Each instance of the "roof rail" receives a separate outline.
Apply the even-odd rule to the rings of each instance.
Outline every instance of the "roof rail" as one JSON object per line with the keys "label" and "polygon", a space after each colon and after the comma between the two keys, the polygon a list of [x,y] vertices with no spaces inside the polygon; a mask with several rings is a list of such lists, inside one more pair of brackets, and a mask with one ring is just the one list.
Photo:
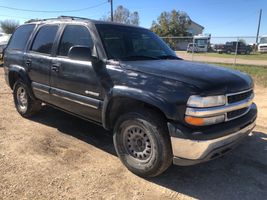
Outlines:
{"label": "roof rail", "polygon": [[73,20],[77,19],[84,20],[90,20],[87,18],[80,17],[70,16],[59,16],[54,18],[40,19],[31,19],[30,22],[39,22],[51,20],[64,19],[69,19]]}
{"label": "roof rail", "polygon": [[63,16],[59,16],[58,19],[65,19],[65,18],[74,20],[77,19],[86,20],[90,20],[87,18],[81,17],[71,16],[67,16],[61,15]]}
{"label": "roof rail", "polygon": [[45,21],[59,19],[57,18],[49,18],[45,19],[31,19],[27,21],[34,22],[38,22]]}

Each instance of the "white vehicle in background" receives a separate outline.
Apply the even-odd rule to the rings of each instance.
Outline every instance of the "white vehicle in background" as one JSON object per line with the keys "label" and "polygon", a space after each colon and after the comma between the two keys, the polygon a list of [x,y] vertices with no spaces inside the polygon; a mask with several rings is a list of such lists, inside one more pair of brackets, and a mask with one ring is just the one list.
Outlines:
{"label": "white vehicle in background", "polygon": [[265,36],[262,36],[258,45],[258,52],[263,53],[267,53],[267,35],[263,35]]}
{"label": "white vehicle in background", "polygon": [[194,49],[193,47],[193,43],[189,43],[187,47],[187,51],[188,53],[197,52],[195,53],[199,52],[197,47],[195,43],[194,45]]}
{"label": "white vehicle in background", "polygon": [[194,42],[193,42],[195,45],[198,53],[199,52],[208,52],[210,44],[211,35],[210,34],[206,35],[206,34],[204,35],[195,35],[193,38]]}
{"label": "white vehicle in background", "polygon": [[0,58],[1,60],[3,51],[7,44],[11,36],[11,34],[8,34],[0,33]]}

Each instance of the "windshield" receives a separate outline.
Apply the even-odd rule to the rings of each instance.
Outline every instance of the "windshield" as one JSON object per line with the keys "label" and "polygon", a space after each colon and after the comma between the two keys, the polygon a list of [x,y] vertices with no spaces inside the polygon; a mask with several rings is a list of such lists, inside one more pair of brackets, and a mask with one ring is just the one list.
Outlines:
{"label": "windshield", "polygon": [[260,44],[262,44],[267,43],[267,37],[262,37],[260,40]]}
{"label": "windshield", "polygon": [[104,45],[105,50],[109,59],[120,60],[143,60],[166,59],[180,59],[176,55],[157,35],[150,31],[145,29],[134,27],[104,24],[96,24],[97,29]]}
{"label": "windshield", "polygon": [[195,43],[199,46],[203,46],[207,45],[207,39],[195,39]]}

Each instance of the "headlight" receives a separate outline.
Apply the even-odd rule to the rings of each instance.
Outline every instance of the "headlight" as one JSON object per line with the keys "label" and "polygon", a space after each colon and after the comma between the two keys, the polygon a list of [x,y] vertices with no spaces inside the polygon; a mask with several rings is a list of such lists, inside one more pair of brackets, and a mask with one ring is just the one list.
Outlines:
{"label": "headlight", "polygon": [[197,95],[193,95],[188,99],[187,106],[192,107],[196,107],[205,108],[210,107],[221,106],[226,104],[226,96],[224,95],[214,96],[202,97]]}

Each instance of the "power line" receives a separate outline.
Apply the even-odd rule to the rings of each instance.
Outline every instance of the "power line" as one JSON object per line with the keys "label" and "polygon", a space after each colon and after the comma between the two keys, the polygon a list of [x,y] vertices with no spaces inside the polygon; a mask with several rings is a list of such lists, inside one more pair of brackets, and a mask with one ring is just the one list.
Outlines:
{"label": "power line", "polygon": [[75,12],[87,10],[101,6],[109,2],[106,1],[104,2],[103,2],[99,4],[94,5],[92,6],[79,9],[67,10],[53,10],[55,11],[47,10],[40,10],[24,9],[18,8],[6,6],[0,6],[0,8],[2,8],[12,10],[27,12],[46,13],[56,13],[61,12],[59,13]]}

